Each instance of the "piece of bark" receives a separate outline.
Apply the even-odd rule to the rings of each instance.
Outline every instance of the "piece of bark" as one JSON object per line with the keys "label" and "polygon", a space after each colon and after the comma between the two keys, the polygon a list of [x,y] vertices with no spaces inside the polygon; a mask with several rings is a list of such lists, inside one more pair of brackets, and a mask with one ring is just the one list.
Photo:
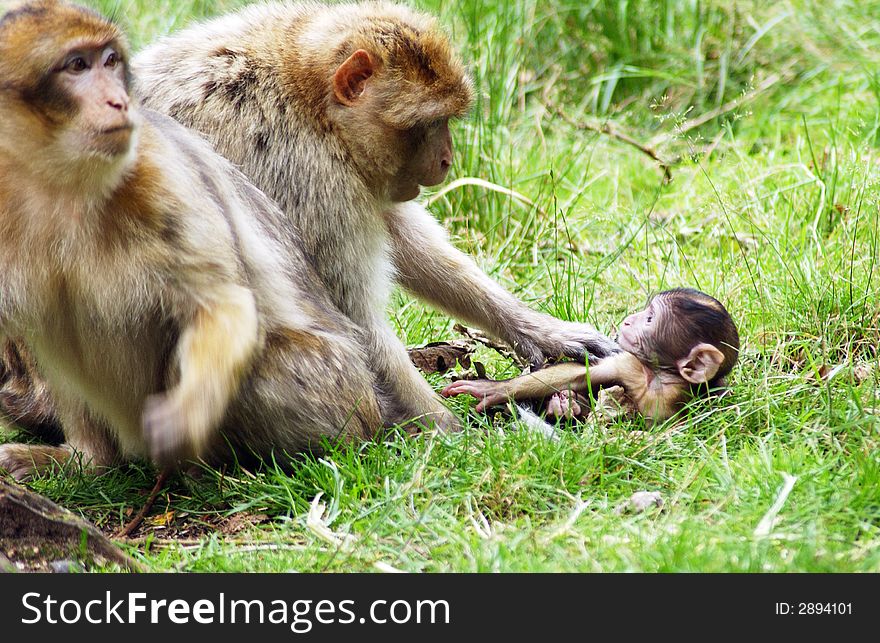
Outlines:
{"label": "piece of bark", "polygon": [[64,563],[65,569],[73,569],[77,564],[86,569],[114,564],[127,571],[141,571],[141,566],[110,541],[93,525],[44,497],[25,488],[0,479],[0,552],[20,569],[27,571],[52,571],[60,566],[55,563]]}
{"label": "piece of bark", "polygon": [[459,340],[446,341],[432,342],[421,347],[411,348],[408,352],[411,360],[416,367],[426,374],[437,373],[443,373],[453,368],[457,362],[464,368],[471,368],[471,356],[475,348],[472,343]]}

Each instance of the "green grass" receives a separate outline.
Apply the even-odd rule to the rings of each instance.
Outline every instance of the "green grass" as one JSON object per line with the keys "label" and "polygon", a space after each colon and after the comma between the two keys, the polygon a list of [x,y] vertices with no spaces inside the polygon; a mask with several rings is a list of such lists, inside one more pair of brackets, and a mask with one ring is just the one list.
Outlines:
{"label": "green grass", "polygon": [[[416,571],[880,571],[880,71],[880,15],[871,3],[854,0],[755,2],[631,0],[580,2],[426,0],[419,5],[439,15],[473,71],[480,95],[473,115],[456,125],[456,177],[476,176],[516,190],[537,203],[531,208],[484,188],[466,187],[444,195],[430,208],[486,270],[532,305],[562,317],[590,321],[606,332],[656,290],[683,285],[701,288],[724,301],[739,325],[744,345],[728,399],[694,405],[685,416],[646,431],[637,420],[593,421],[553,442],[471,414],[469,429],[455,436],[394,440],[299,461],[292,475],[206,472],[201,479],[175,478],[152,510],[170,525],[150,524],[148,540],[129,546],[153,570],[369,570],[384,566]],[[131,466],[98,478],[76,475],[38,480],[31,486],[111,530],[126,522],[125,509],[140,506],[154,478],[150,470]],[[195,18],[234,8],[243,2],[105,0],[93,4],[120,17],[136,47]],[[389,311],[407,344],[453,337],[451,320],[397,294]],[[670,184],[647,154],[605,135],[573,128],[571,123],[610,123],[675,162]],[[639,489],[661,491],[665,507],[635,516],[615,509]],[[786,474],[797,478],[767,535],[755,534],[783,487]],[[308,526],[309,507],[318,493],[335,540]],[[258,525],[230,534],[216,528],[241,511]],[[683,133],[683,124],[739,99],[740,104]],[[510,375],[513,367],[487,352],[482,355],[494,375]],[[453,402],[464,415],[471,404],[463,399]]]}

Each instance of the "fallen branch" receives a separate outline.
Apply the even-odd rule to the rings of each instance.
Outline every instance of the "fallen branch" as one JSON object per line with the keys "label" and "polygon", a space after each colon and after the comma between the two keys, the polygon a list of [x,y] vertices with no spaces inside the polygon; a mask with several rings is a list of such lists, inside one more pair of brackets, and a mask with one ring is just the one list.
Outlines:
{"label": "fallen branch", "polygon": [[476,329],[469,328],[461,324],[456,323],[453,328],[457,332],[466,337],[495,351],[505,358],[511,360],[522,367],[528,366],[527,362],[523,361],[520,357],[505,344],[497,342]]}
{"label": "fallen branch", "polygon": [[550,110],[571,126],[578,130],[595,132],[603,134],[634,147],[655,161],[664,173],[664,183],[672,180],[671,168],[678,160],[665,160],[652,145],[642,143],[618,129],[608,121],[602,122],[583,122],[575,121],[557,107],[551,105]]}
{"label": "fallen branch", "polygon": [[135,517],[120,531],[113,538],[127,538],[140,526],[148,512],[149,512],[171,473],[171,468],[165,468],[160,473],[157,478],[156,482],[147,500]]}
{"label": "fallen branch", "polygon": [[121,569],[132,571],[141,571],[142,567],[101,533],[95,526],[46,498],[19,485],[11,484],[0,478],[0,570],[47,571],[67,570],[114,564]]}
{"label": "fallen branch", "polygon": [[744,105],[754,100],[760,95],[781,81],[791,79],[792,62],[779,72],[771,74],[754,88],[742,95],[725,103],[720,106],[701,115],[685,121],[675,128],[674,134],[664,133],[659,134],[650,141],[649,145],[656,146],[676,136],[680,136]]}

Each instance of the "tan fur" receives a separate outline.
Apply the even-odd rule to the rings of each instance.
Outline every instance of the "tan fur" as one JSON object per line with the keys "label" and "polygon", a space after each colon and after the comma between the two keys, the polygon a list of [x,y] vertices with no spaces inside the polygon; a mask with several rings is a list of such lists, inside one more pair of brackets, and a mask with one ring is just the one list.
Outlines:
{"label": "tan fur", "polygon": [[[23,478],[76,451],[87,466],[98,467],[133,457],[149,457],[163,464],[191,456],[217,463],[241,459],[321,447],[322,441],[370,437],[380,426],[373,381],[356,340],[359,331],[330,302],[297,245],[280,241],[286,235],[280,211],[202,140],[168,118],[145,110],[136,120],[137,131],[128,154],[109,159],[84,153],[66,143],[80,136],[78,121],[58,122],[44,132],[15,131],[8,124],[27,122],[36,88],[0,86],[0,336],[23,336],[55,394],[67,445],[53,451],[0,444],[0,466]],[[93,46],[116,28],[93,13],[52,2],[37,2],[0,21],[0,40],[21,42],[23,50],[0,48],[0,75],[37,50],[55,60],[71,46]],[[297,342],[268,346],[266,337],[298,337]],[[67,39],[66,24],[70,23],[74,40]]]}
{"label": "tan fur", "polygon": [[[533,311],[487,277],[472,260],[452,247],[444,230],[421,205],[389,201],[389,179],[407,163],[401,128],[425,125],[435,119],[464,114],[472,100],[472,83],[434,18],[401,5],[385,2],[327,5],[312,3],[275,2],[251,5],[237,13],[196,25],[153,44],[134,59],[139,88],[148,105],[203,133],[228,158],[282,207],[289,223],[287,247],[302,245],[334,302],[358,327],[382,392],[383,420],[387,425],[420,417],[434,417],[441,427],[457,427],[457,421],[410,363],[384,315],[392,280],[446,312],[484,328],[512,344],[518,352],[534,362],[563,355],[582,357],[587,350],[600,357],[615,350],[615,345],[588,325],[567,323]],[[358,50],[365,50],[377,66],[364,95],[376,107],[366,114],[333,99],[333,77],[336,69]]]}
{"label": "tan fur", "polygon": [[[471,81],[433,17],[390,2],[326,5],[314,3],[273,2],[251,5],[241,11],[191,27],[148,48],[135,59],[136,82],[147,105],[204,134],[218,150],[282,207],[287,221],[278,238],[289,257],[307,257],[332,301],[358,329],[359,344],[368,356],[379,392],[384,424],[404,423],[414,418],[434,418],[440,427],[453,428],[459,423],[409,361],[385,314],[393,280],[429,303],[510,343],[520,355],[537,364],[548,357],[600,357],[616,351],[616,345],[588,325],[564,322],[530,309],[485,275],[471,259],[452,247],[444,230],[422,206],[414,202],[394,203],[389,200],[389,179],[407,163],[406,133],[395,128],[427,124],[434,118],[461,115],[473,100]],[[364,115],[334,100],[332,83],[336,68],[358,50],[366,50],[377,65],[365,92],[376,108]],[[323,347],[328,359],[346,361]]]}

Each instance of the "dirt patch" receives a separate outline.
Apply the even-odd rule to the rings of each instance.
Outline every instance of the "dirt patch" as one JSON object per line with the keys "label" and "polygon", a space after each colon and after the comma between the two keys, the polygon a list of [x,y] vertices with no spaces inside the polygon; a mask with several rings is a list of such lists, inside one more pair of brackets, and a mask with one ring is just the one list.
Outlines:
{"label": "dirt patch", "polygon": [[86,570],[98,567],[116,566],[126,571],[140,571],[140,565],[128,556],[93,525],[42,496],[17,485],[0,479],[0,569],[10,570],[10,564],[16,571],[35,571],[49,572]]}

